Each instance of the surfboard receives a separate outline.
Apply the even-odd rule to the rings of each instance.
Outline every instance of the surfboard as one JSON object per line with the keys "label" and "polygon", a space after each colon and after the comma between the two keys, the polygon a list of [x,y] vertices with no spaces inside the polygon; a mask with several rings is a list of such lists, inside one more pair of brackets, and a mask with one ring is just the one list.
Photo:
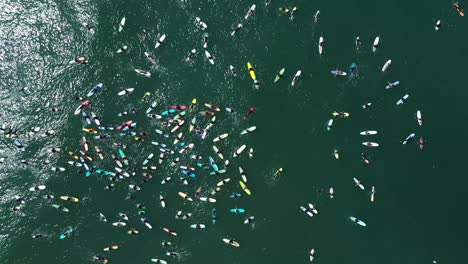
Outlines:
{"label": "surfboard", "polygon": [[119,96],[125,95],[133,92],[134,90],[134,88],[127,88],[119,92],[118,93]]}
{"label": "surfboard", "polygon": [[76,203],[79,202],[79,199],[74,197],[66,196],[60,196],[60,199],[67,201],[68,201],[69,197],[70,198],[73,200],[71,201]]}
{"label": "surfboard", "polygon": [[327,123],[327,131],[330,131],[333,125],[333,121],[334,123],[333,119],[330,119]]}
{"label": "surfboard", "polygon": [[353,178],[353,179],[356,184],[356,187],[357,185],[360,189],[364,190],[365,188],[364,187],[357,178]]}
{"label": "surfboard", "polygon": [[382,68],[382,72],[385,72],[391,64],[392,62],[390,59],[389,60],[388,59]]}
{"label": "surfboard", "polygon": [[322,36],[320,36],[319,41],[319,46],[318,44],[319,51],[320,56],[323,52],[323,48],[324,40]]}
{"label": "surfboard", "polygon": [[282,68],[276,76],[274,80],[274,84],[275,83],[281,79],[285,71],[285,68]]}
{"label": "surfboard", "polygon": [[403,144],[405,145],[406,144],[415,137],[415,133],[410,133],[412,134],[408,135],[402,143]]}
{"label": "surfboard", "polygon": [[222,186],[227,183],[230,182],[230,178],[225,178],[227,179],[224,179],[221,181],[217,183],[218,188],[219,187]]}
{"label": "surfboard", "polygon": [[205,50],[205,54],[207,58],[211,64],[214,64],[214,60],[210,53],[209,52]]}
{"label": "surfboard", "polygon": [[209,108],[215,111],[219,112],[221,109],[219,107],[213,106],[213,105],[209,103],[205,103],[204,105]]}
{"label": "surfboard", "polygon": [[229,210],[231,211],[229,212],[236,213],[245,213],[245,209],[239,208],[233,208]]}
{"label": "surfboard", "polygon": [[166,35],[167,34],[163,34],[158,40],[155,45],[155,48],[157,48],[165,41]]}
{"label": "surfboard", "polygon": [[154,258],[152,259],[151,260],[151,261],[159,264],[167,264],[167,261],[160,259]]}
{"label": "surfboard", "polygon": [[374,41],[373,44],[373,51],[374,53],[377,49],[379,45],[380,39],[380,38],[381,37],[377,36]]}
{"label": "surfboard", "polygon": [[174,231],[167,228],[163,228],[164,231],[174,236],[177,236],[177,233]]}
{"label": "surfboard", "polygon": [[394,81],[396,82],[389,82],[389,83],[385,88],[385,89],[389,89],[399,85],[401,83],[398,81]]}
{"label": "surfboard", "polygon": [[224,238],[222,239],[224,243],[228,244],[235,247],[239,247],[240,245],[239,243],[233,240],[227,239],[228,238]]}
{"label": "surfboard", "polygon": [[251,6],[247,12],[244,18],[247,19],[252,15],[256,8],[256,5],[255,4]]}
{"label": "surfboard", "polygon": [[44,185],[37,185],[39,186],[35,186],[28,189],[31,191],[45,190],[46,188],[46,186]]}
{"label": "surfboard", "polygon": [[360,132],[360,135],[375,135],[379,132],[372,130],[367,130],[369,131],[364,131]]}
{"label": "surfboard", "polygon": [[53,207],[62,211],[63,212],[69,212],[69,209],[60,205],[56,204],[52,204],[52,208]]}
{"label": "surfboard", "polygon": [[192,201],[194,200],[190,197],[189,197],[187,193],[182,192],[178,192],[179,196],[180,196],[185,200]]}
{"label": "surfboard", "polygon": [[88,98],[89,97],[90,97],[100,92],[103,86],[103,85],[104,84],[100,83],[96,85],[87,93]]}
{"label": "surfboard", "polygon": [[241,187],[246,193],[247,195],[251,195],[251,191],[249,190],[244,182],[240,181],[239,182],[239,183]]}
{"label": "surfboard", "polygon": [[316,209],[312,203],[309,203],[308,205],[311,210],[314,214],[318,214],[318,210]]}
{"label": "surfboard", "polygon": [[409,94],[404,95],[401,99],[399,99],[396,104],[396,105],[400,105],[404,103],[409,97]]}
{"label": "surfboard", "polygon": [[361,220],[360,220],[355,217],[352,216],[350,217],[351,221],[352,221],[364,227],[366,227],[366,223]]}
{"label": "surfboard", "polygon": [[363,142],[361,143],[365,146],[372,147],[378,147],[379,145],[378,143],[372,142]]}
{"label": "surfboard", "polygon": [[416,117],[417,115],[417,119],[419,126],[422,126],[422,115],[420,110],[417,110]]}
{"label": "surfboard", "polygon": [[250,63],[251,62],[247,62],[247,67],[249,71],[250,75],[253,80],[256,80],[256,75],[254,69]]}
{"label": "surfboard", "polygon": [[239,155],[245,150],[246,146],[245,144],[243,145],[237,149],[233,155],[233,157],[237,157]]}
{"label": "surfboard", "polygon": [[253,127],[250,127],[244,130],[240,133],[242,135],[252,132],[256,130],[256,126],[251,126]]}
{"label": "surfboard", "polygon": [[127,18],[123,17],[120,22],[119,25],[118,33],[119,32],[121,32],[122,31],[124,26],[125,26],[126,20],[126,19]]}
{"label": "surfboard", "polygon": [[298,80],[301,74],[301,70],[298,70],[292,80],[291,85],[292,86],[294,86]]}
{"label": "surfboard", "polygon": [[346,76],[347,74],[348,73],[338,70],[331,70],[331,73],[336,76]]}

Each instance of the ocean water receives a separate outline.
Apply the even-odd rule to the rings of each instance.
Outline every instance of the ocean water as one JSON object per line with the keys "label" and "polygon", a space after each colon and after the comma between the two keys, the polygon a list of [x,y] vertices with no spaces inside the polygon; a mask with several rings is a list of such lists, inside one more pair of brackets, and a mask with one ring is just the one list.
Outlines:
{"label": "ocean water", "polygon": [[[466,234],[464,205],[467,169],[464,165],[467,114],[463,106],[467,95],[464,74],[468,40],[466,19],[458,15],[451,2],[363,1],[273,1],[268,5],[261,1],[30,1],[11,0],[0,2],[0,90],[2,130],[0,134],[0,263],[92,263],[94,255],[107,256],[111,263],[150,263],[151,258],[160,258],[172,263],[307,263],[309,249],[316,248],[315,263],[432,263],[462,263],[468,256],[464,249]],[[230,133],[228,139],[216,144],[231,163],[224,175],[212,176],[197,167],[197,177],[186,186],[180,182],[181,173],[169,164],[173,156],[167,156],[162,165],[156,164],[160,151],[149,142],[156,141],[172,144],[173,136],[167,140],[154,133],[155,128],[164,129],[159,121],[147,118],[144,112],[153,100],[159,104],[154,113],[160,113],[173,104],[190,104],[193,97],[199,100],[198,110],[188,113],[183,128],[184,140],[195,143],[193,154],[214,158],[222,164],[212,149],[212,138],[223,133]],[[117,183],[115,190],[103,190],[109,177],[95,174],[85,178],[84,172],[67,164],[72,159],[66,152],[80,150],[83,135],[87,138],[92,149],[98,145],[106,159],[89,162],[97,168],[115,170],[111,155],[118,155],[114,142],[124,144],[131,169],[136,168],[136,175]],[[103,92],[92,98],[87,113],[93,112],[100,116],[103,124],[116,126],[127,120],[137,122],[137,132],[146,131],[151,133],[143,143],[111,131],[109,139],[97,140],[80,130],[87,126],[82,117],[73,115],[78,96],[84,96],[96,83],[104,83]],[[198,114],[206,101],[223,109],[231,106],[237,113],[216,113],[216,122],[204,141],[188,131],[188,124],[194,115],[202,127],[210,120]],[[232,180],[215,196],[217,203],[185,202],[176,194],[181,190],[192,195],[200,185],[206,197],[219,180],[228,177]],[[214,57],[215,65],[208,64],[204,53],[203,32],[193,24],[197,16],[208,24],[208,50]],[[155,154],[152,163],[159,169],[147,183],[143,182],[141,164],[150,152]],[[337,68],[348,72],[351,62],[357,62],[360,78],[334,77],[329,71]],[[246,171],[252,195],[247,197],[238,186],[240,165]],[[153,228],[149,230],[140,222],[136,206],[143,203]],[[325,127],[333,111],[345,111],[351,114],[347,119],[337,118],[330,132]],[[231,154],[244,143],[256,151],[250,160],[246,153],[234,159]],[[310,218],[298,208],[310,202],[316,204],[319,214]],[[246,67],[248,61],[254,66],[261,89],[255,89]],[[120,211],[130,218],[125,228],[113,227]],[[279,7],[298,8],[295,20],[278,11]],[[77,230],[65,241],[57,238],[68,225]],[[173,219],[178,210],[193,213],[190,221]],[[81,202],[74,204],[57,199],[61,194],[79,197]],[[87,65],[68,64],[79,54],[90,59]],[[25,203],[18,212],[11,209],[16,206],[15,195],[25,196]],[[242,245],[238,248],[228,247],[221,238],[232,238]],[[355,216],[367,222],[366,228],[353,224],[348,216]],[[379,134],[370,138],[358,135],[362,130],[378,130]],[[71,212],[63,213],[51,207],[51,203],[64,204]],[[255,226],[244,225],[242,220],[248,215],[256,216]],[[287,68],[284,77],[274,85],[273,80],[280,68]],[[29,187],[44,183],[48,190],[30,193]],[[136,91],[128,96],[116,96],[119,91],[130,86]],[[370,149],[362,146],[362,141],[376,141],[381,147]],[[257,5],[254,15],[245,21],[244,16],[251,4]],[[134,68],[150,71],[153,76],[146,78],[135,74]],[[413,131],[417,138],[405,146],[400,142]],[[228,210],[236,207],[245,208],[247,215],[234,215]],[[154,45],[161,34],[167,34],[166,41],[156,50]],[[303,72],[294,88],[290,83],[297,69]],[[363,191],[354,186],[353,177],[360,179],[367,188]],[[372,52],[372,42],[377,35],[382,40],[376,52]],[[240,131],[254,125],[258,128],[251,134],[240,136]],[[119,118],[116,113],[137,109],[137,114]],[[207,224],[206,230],[193,230],[188,226],[195,223]],[[211,208],[217,208],[218,219],[215,225],[211,224]],[[324,54],[318,54],[318,38],[324,36]],[[398,80],[402,83],[390,90],[383,89],[388,82]],[[186,155],[181,155],[180,164],[196,166]],[[184,58],[194,47],[198,52],[190,63]],[[396,107],[396,101],[407,93],[410,97],[405,104]],[[233,38],[229,33],[239,22],[244,26]],[[179,236],[173,237],[162,231],[163,227],[175,229]],[[143,52],[150,52],[156,59],[154,66],[144,57]],[[143,190],[130,194],[128,184],[137,184]],[[103,248],[112,244],[121,246],[117,251],[103,252]],[[246,120],[242,116],[253,105],[257,111]],[[423,126],[417,126],[416,110],[423,113]],[[126,232],[132,226],[140,231],[139,236],[129,236]],[[159,207],[159,193],[166,197],[167,208]],[[122,32],[118,32],[119,22],[125,15],[127,22]],[[376,201],[370,203],[370,188],[376,187]],[[82,22],[92,25],[97,33],[92,34],[83,27]],[[359,35],[363,44],[357,51],[353,39]],[[368,166],[361,161],[361,153],[366,153],[371,161]],[[380,69],[389,58],[392,64],[384,74]],[[416,143],[423,136],[427,142],[422,151]],[[66,172],[52,172],[51,166],[65,167]],[[236,201],[227,196],[233,192],[243,193]],[[108,223],[99,222],[99,211],[107,216]],[[286,169],[280,177],[273,177],[278,167]],[[46,238],[32,239],[31,234],[46,233]],[[15,138],[25,146],[24,152],[14,145]],[[128,45],[128,52],[116,54],[116,49]],[[161,186],[162,178],[172,176],[172,182]],[[170,248],[160,247],[163,240],[174,243]],[[47,150],[59,146],[63,152],[54,154]],[[179,252],[176,258],[165,256],[166,251]],[[443,26],[436,32],[433,27],[439,18]],[[340,152],[340,160],[331,156],[335,147]],[[229,65],[236,67],[238,77],[230,74]],[[52,193],[56,198],[50,202],[42,197]],[[140,100],[146,92],[152,92],[148,101]],[[318,24],[312,18],[318,9],[320,13]],[[361,109],[366,102],[373,103],[372,109]],[[334,186],[335,195],[332,200],[327,193]],[[55,130],[55,135],[45,136],[46,130]],[[37,133],[29,133],[34,126],[42,129]],[[9,130],[17,131],[16,135],[8,135]]]}

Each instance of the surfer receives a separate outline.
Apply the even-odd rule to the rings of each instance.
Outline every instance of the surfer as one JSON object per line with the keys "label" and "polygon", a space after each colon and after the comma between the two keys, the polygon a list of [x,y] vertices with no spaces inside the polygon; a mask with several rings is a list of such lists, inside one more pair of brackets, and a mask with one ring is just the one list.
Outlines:
{"label": "surfer", "polygon": [[244,115],[244,118],[248,118],[250,115],[254,113],[255,109],[255,107],[250,107],[248,112]]}
{"label": "surfer", "polygon": [[420,137],[419,142],[419,146],[421,150],[423,150],[425,143],[425,139],[422,137]]}
{"label": "surfer", "polygon": [[203,47],[206,48],[207,48],[208,42],[208,33],[204,32],[206,33],[203,35]]}
{"label": "surfer", "polygon": [[250,216],[246,218],[245,217],[244,224],[253,224],[254,222],[254,218],[255,220],[254,216]]}
{"label": "surfer", "polygon": [[356,50],[360,50],[359,49],[361,45],[360,37],[358,35],[355,39]]}
{"label": "surfer", "polygon": [[290,15],[290,20],[294,20],[295,17],[295,13],[297,12],[297,7],[293,7],[293,8]]}
{"label": "surfer", "polygon": [[367,103],[363,105],[362,106],[363,109],[367,109],[371,108],[372,104],[373,103]]}
{"label": "surfer", "polygon": [[283,168],[280,168],[275,172],[274,176],[280,176],[278,175],[282,174],[283,170]]}
{"label": "surfer", "polygon": [[240,32],[240,30],[243,26],[243,25],[239,23],[233,30],[231,33],[231,36],[234,36],[239,30]]}
{"label": "surfer", "polygon": [[93,256],[93,260],[102,262],[103,263],[108,263],[109,259],[104,257],[98,256]]}
{"label": "surfer", "polygon": [[37,233],[39,234],[34,234],[33,233],[32,238],[35,239],[41,238],[47,236],[44,234]]}
{"label": "surfer", "polygon": [[85,22],[84,21],[83,26],[92,34],[96,33],[95,32],[94,28],[87,23]]}
{"label": "surfer", "polygon": [[365,153],[361,153],[361,157],[364,163],[365,161],[366,164],[370,164],[370,160],[369,162],[367,155]]}

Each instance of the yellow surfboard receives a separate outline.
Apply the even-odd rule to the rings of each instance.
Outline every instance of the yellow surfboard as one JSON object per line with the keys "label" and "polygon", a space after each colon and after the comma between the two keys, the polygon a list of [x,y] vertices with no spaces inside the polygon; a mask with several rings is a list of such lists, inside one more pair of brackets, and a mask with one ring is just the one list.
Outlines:
{"label": "yellow surfboard", "polygon": [[241,188],[248,194],[246,195],[251,195],[251,192],[247,187],[244,182],[240,181],[239,181]]}
{"label": "yellow surfboard", "polygon": [[60,196],[61,199],[67,201],[71,198],[73,200],[70,200],[76,203],[79,202],[79,199],[74,197],[66,196]]}
{"label": "yellow surfboard", "polygon": [[254,69],[250,63],[251,62],[247,62],[247,67],[249,71],[250,75],[253,80],[256,80],[256,77]]}

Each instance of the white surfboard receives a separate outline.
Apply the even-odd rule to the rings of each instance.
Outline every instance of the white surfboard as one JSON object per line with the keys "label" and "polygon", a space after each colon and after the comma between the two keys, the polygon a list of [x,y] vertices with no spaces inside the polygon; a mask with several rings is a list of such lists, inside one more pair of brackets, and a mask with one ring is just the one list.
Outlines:
{"label": "white surfboard", "polygon": [[235,153],[234,152],[233,157],[237,157],[239,155],[245,150],[246,146],[245,144],[243,145],[237,149]]}
{"label": "white surfboard", "polygon": [[323,52],[323,50],[324,40],[322,36],[319,38],[319,44],[318,46],[319,50],[319,54],[322,54]]}
{"label": "white surfboard", "polygon": [[368,131],[364,131],[360,132],[360,135],[375,135],[379,132],[372,130],[366,130]]}
{"label": "white surfboard", "polygon": [[227,179],[224,179],[221,181],[217,183],[218,188],[219,187],[222,186],[227,183],[230,182],[230,178],[225,178]]}
{"label": "white surfboard", "polygon": [[164,33],[158,40],[155,45],[155,48],[158,48],[165,40],[166,36]]}
{"label": "white surfboard", "polygon": [[315,250],[313,249],[310,250],[309,258],[310,262],[312,262],[314,258],[315,252]]}
{"label": "white surfboard", "polygon": [[436,22],[435,29],[437,31],[440,29],[441,25],[441,20],[439,20]]}
{"label": "white surfboard", "polygon": [[361,143],[365,146],[372,147],[378,147],[379,145],[378,143],[372,142],[363,142]]}
{"label": "white surfboard", "polygon": [[313,214],[313,213],[304,207],[302,206],[300,206],[300,209],[304,212],[311,217],[315,216]]}
{"label": "white surfboard", "polygon": [[151,260],[151,261],[159,264],[167,264],[167,261],[160,259],[154,258],[152,259]]}
{"label": "white surfboard", "polygon": [[242,168],[242,167],[239,166],[239,172],[243,181],[246,183],[247,183],[247,179],[246,174]]}
{"label": "white surfboard", "polygon": [[294,86],[299,78],[301,74],[301,70],[298,70],[293,78],[292,83],[291,81],[291,86]]}
{"label": "white surfboard", "polygon": [[377,49],[379,45],[380,39],[380,38],[381,37],[377,36],[374,41],[373,46],[373,51],[374,53]]}
{"label": "white surfboard", "polygon": [[196,25],[202,30],[205,30],[207,28],[207,24],[198,17],[196,17],[195,20]]}
{"label": "white surfboard", "polygon": [[36,186],[29,188],[30,191],[34,191],[45,190],[46,188],[46,186],[44,185],[39,185],[37,186]]}
{"label": "white surfboard", "polygon": [[419,125],[422,126],[422,115],[420,110],[417,110],[417,114],[416,112],[417,116],[417,120]]}
{"label": "white surfboard", "polygon": [[382,72],[385,72],[390,65],[391,65],[392,61],[389,59],[384,65],[382,68]]}
{"label": "white surfboard", "polygon": [[192,224],[190,227],[194,229],[204,229],[205,227],[205,225],[203,224]]}
{"label": "white surfboard", "polygon": [[192,201],[194,200],[190,197],[189,197],[187,193],[179,192],[178,191],[179,196],[180,196],[185,200]]}
{"label": "white surfboard", "polygon": [[222,239],[224,243],[231,245],[235,247],[239,247],[240,245],[239,243],[233,240],[227,239],[228,238],[224,238]]}
{"label": "white surfboard", "polygon": [[314,214],[318,214],[318,210],[316,209],[312,203],[309,203],[308,205],[311,210]]}
{"label": "white surfboard", "polygon": [[124,222],[118,221],[120,222],[116,222],[112,223],[113,226],[120,227],[126,226],[126,223]]}
{"label": "white surfboard", "polygon": [[214,64],[214,60],[210,53],[209,52],[205,50],[205,54],[207,58],[211,64]]}
{"label": "white surfboard", "polygon": [[118,32],[121,32],[121,30],[122,32],[124,25],[125,27],[126,19],[124,16],[119,24],[119,27]]}
{"label": "white surfboard", "polygon": [[123,90],[118,93],[119,96],[121,96],[132,93],[134,90],[134,88],[127,88]]}
{"label": "white surfboard", "polygon": [[360,189],[364,190],[365,188],[357,178],[353,178],[353,179],[356,184],[356,187],[357,185]]}
{"label": "white surfboard", "polygon": [[256,8],[256,5],[255,4],[251,6],[245,16],[245,19],[247,19],[252,15]]}
{"label": "white surfboard", "polygon": [[251,126],[253,127],[250,127],[242,131],[241,134],[242,135],[252,132],[256,130],[256,126]]}

